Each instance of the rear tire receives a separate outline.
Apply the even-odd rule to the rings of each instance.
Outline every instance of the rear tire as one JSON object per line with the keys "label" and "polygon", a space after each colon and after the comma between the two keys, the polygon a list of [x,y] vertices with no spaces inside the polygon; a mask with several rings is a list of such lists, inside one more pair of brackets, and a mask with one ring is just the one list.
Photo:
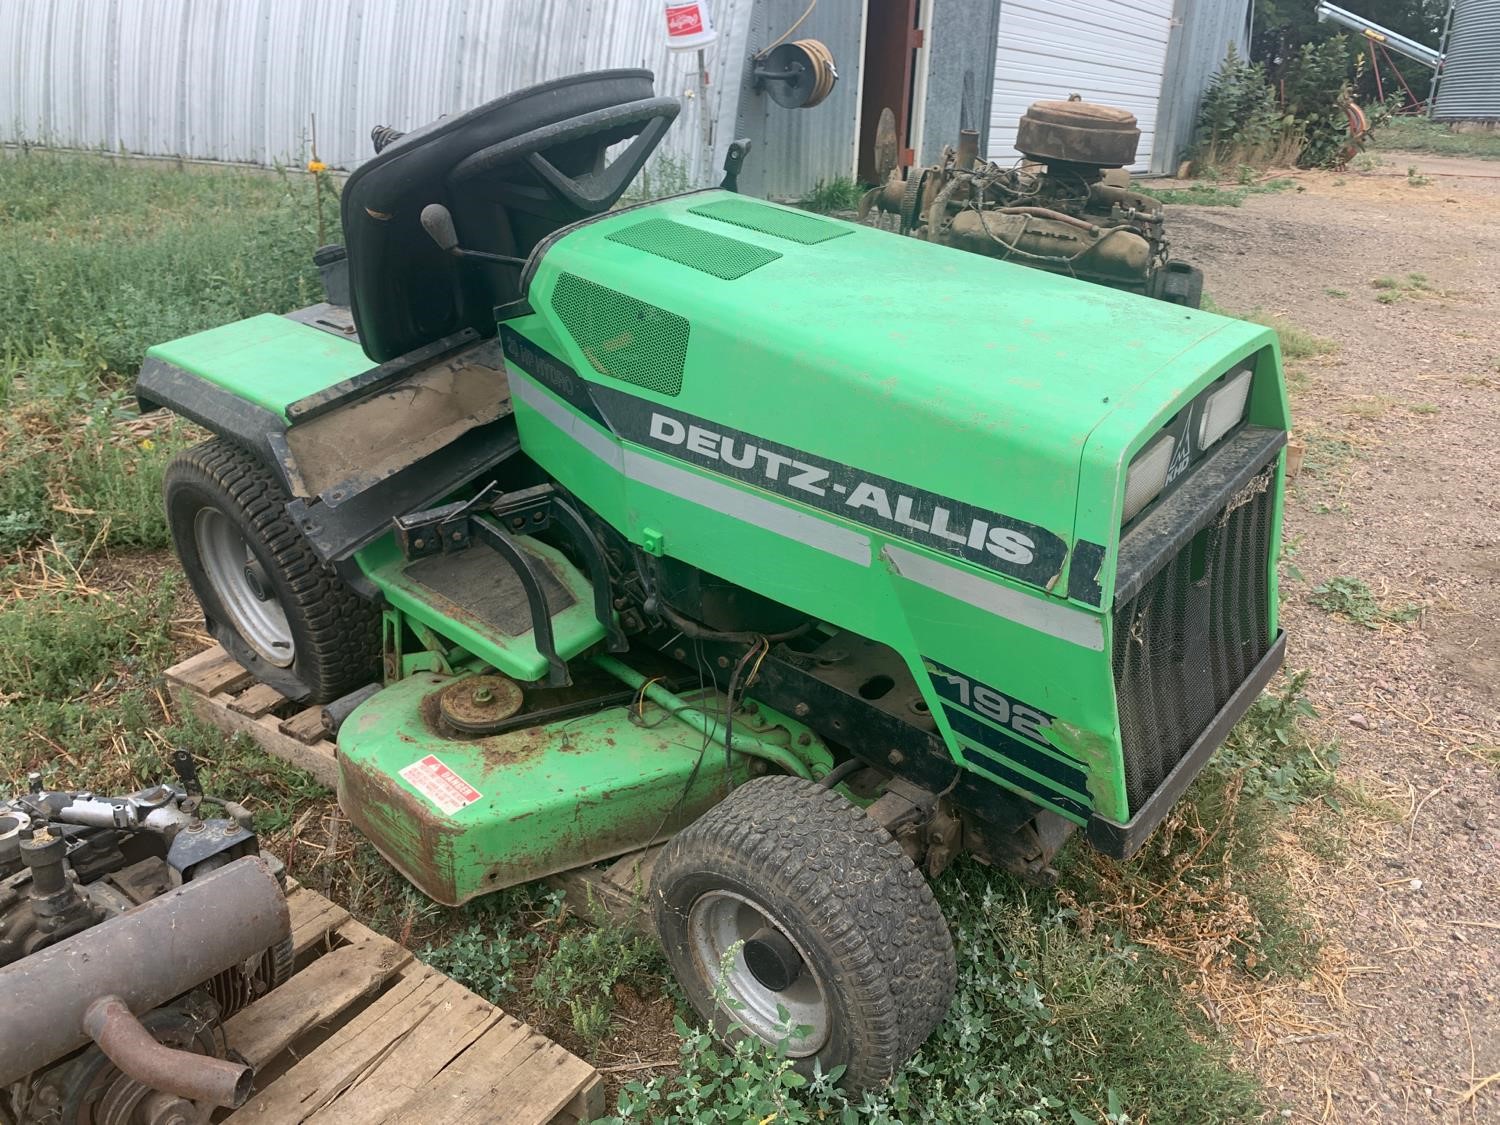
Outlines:
{"label": "rear tire", "polygon": [[779,1005],[810,1033],[788,1038],[788,1057],[803,1075],[845,1067],[839,1085],[854,1091],[888,1081],[942,1020],[954,994],[956,975],[953,941],[928,884],[888,832],[838,793],[801,778],[776,775],[747,782],[668,843],[653,866],[651,896],[657,933],[674,972],[695,1009],[721,1033],[735,1038],[748,1034],[776,1043]]}
{"label": "rear tire", "polygon": [[332,701],[377,679],[380,663],[379,613],[375,606],[358,596],[333,570],[323,565],[285,511],[289,497],[266,467],[246,451],[223,439],[212,439],[180,454],[167,466],[164,488],[168,523],[180,562],[203,608],[209,630],[229,654],[259,678],[293,700],[315,703]]}

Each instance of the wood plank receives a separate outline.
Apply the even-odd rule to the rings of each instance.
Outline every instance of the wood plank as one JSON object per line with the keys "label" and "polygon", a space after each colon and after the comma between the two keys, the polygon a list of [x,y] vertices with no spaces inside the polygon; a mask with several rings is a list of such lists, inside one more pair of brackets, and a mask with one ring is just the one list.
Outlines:
{"label": "wood plank", "polygon": [[500,1119],[517,1122],[550,1122],[582,1087],[595,1077],[594,1070],[556,1044],[534,1033],[527,1043],[511,1051],[511,1057],[526,1051],[526,1057],[513,1065],[477,1074],[479,1085],[467,1087],[467,1097],[450,1099],[442,1106],[443,1116],[431,1118],[433,1122],[468,1123],[483,1125]]}
{"label": "wood plank", "polygon": [[325,943],[330,933],[348,922],[350,918],[348,911],[320,895],[308,891],[289,896],[292,918],[292,933],[294,957],[299,957],[315,947]]}
{"label": "wood plank", "polygon": [[375,1069],[306,1120],[317,1125],[378,1125],[402,1108],[416,1092],[487,1032],[507,1018],[502,1011],[452,980],[444,979],[432,994],[435,1003],[417,1027],[394,1047]]}
{"label": "wood plank", "polygon": [[257,682],[244,691],[229,705],[231,710],[253,718],[258,718],[270,712],[287,699],[280,692],[266,684]]}
{"label": "wood plank", "polygon": [[446,979],[441,973],[426,968],[401,978],[394,987],[345,1025],[227,1120],[243,1125],[256,1119],[262,1122],[302,1122],[338,1097],[352,1084],[379,1065],[405,1037],[421,1024],[434,1006],[441,1003],[440,990]]}
{"label": "wood plank", "polygon": [[573,869],[548,876],[545,881],[564,891],[569,907],[578,915],[596,924],[622,926],[650,937],[653,932],[644,888],[649,884],[650,864],[654,863],[658,847],[631,853],[605,868],[590,866]]}
{"label": "wood plank", "polygon": [[166,674],[186,686],[210,696],[222,692],[233,692],[253,682],[255,678],[220,647],[216,645],[211,648],[169,670]]}
{"label": "wood plank", "polygon": [[206,668],[219,664],[227,655],[220,645],[215,643],[167,669],[164,675],[170,681],[190,685],[195,682],[196,675]]}
{"label": "wood plank", "polygon": [[[504,1106],[515,1121],[550,1122],[561,1116],[588,1087],[597,1086],[601,1111],[593,1116],[602,1116],[603,1089],[601,1080],[593,1067],[574,1056],[558,1045],[549,1041],[537,1057],[521,1072],[513,1072],[494,1092],[489,1106]],[[492,1121],[493,1117],[485,1115],[485,1106],[481,1105],[459,1120],[477,1123]]]}
{"label": "wood plank", "polygon": [[264,1065],[311,1028],[328,1021],[361,998],[373,993],[410,960],[410,953],[386,939],[359,942],[333,950],[317,960],[286,985],[275,990],[231,1018],[225,1025],[229,1043],[257,1067]]}
{"label": "wood plank", "polygon": [[552,1119],[552,1125],[571,1125],[596,1121],[606,1115],[605,1085],[602,1076],[595,1072],[585,1085]]}
{"label": "wood plank", "polygon": [[604,870],[604,878],[630,895],[644,900],[654,866],[662,850],[662,844],[629,853],[617,860]]}
{"label": "wood plank", "polygon": [[180,705],[187,708],[204,721],[230,734],[244,733],[252,737],[265,752],[282,759],[307,772],[328,788],[335,789],[338,781],[338,767],[332,745],[326,742],[315,746],[308,746],[280,732],[278,719],[269,714],[256,719],[237,713],[192,689],[178,684],[171,684],[172,692]]}
{"label": "wood plank", "polygon": [[[431,1082],[420,1089],[380,1125],[436,1124],[458,1121],[460,1115],[477,1106],[485,1106],[484,1122],[501,1120],[519,1125],[527,1119],[502,1110],[492,1095],[495,1086],[515,1070],[526,1068],[550,1043],[527,1025],[507,1016]],[[531,1120],[548,1121],[551,1114]]]}
{"label": "wood plank", "polygon": [[309,745],[325,740],[328,732],[323,716],[323,710],[320,705],[306,709],[286,720],[280,722],[279,729],[282,734],[293,738],[302,743]]}

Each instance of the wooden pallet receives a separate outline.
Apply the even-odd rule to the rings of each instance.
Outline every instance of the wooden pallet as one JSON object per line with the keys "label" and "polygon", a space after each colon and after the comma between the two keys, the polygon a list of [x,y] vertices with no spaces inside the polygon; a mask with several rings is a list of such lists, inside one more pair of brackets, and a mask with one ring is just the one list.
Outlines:
{"label": "wooden pallet", "polygon": [[321,706],[298,707],[273,688],[260,682],[216,644],[165,671],[165,681],[177,704],[227,733],[248,733],[266,752],[306,771],[331,790],[337,787],[338,774],[334,743],[329,737]]}
{"label": "wooden pallet", "polygon": [[408,951],[350,918],[347,912],[317,893],[294,884],[288,898],[298,970],[290,981],[235,1015],[226,1023],[227,1042],[257,1068],[256,1091],[244,1106],[223,1119],[235,1125],[355,1125],[479,1122],[569,1125],[604,1115],[603,1082],[594,1068],[441,973],[414,960]]}

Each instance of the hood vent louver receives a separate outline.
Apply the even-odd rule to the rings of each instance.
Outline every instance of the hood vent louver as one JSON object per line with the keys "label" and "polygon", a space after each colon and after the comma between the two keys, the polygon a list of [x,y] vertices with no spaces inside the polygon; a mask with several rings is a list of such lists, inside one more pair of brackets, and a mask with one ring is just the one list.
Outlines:
{"label": "hood vent louver", "polygon": [[610,241],[631,247],[700,271],[723,280],[735,280],[781,257],[777,251],[666,219],[650,219],[621,229],[607,236]]}

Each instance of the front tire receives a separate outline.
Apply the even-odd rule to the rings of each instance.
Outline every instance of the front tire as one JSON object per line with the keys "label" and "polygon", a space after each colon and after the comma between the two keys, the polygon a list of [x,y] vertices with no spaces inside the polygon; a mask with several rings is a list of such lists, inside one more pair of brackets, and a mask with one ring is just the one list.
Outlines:
{"label": "front tire", "polygon": [[[854,1091],[888,1081],[941,1021],[953,996],[957,969],[946,921],[924,878],[886,830],[837,793],[799,777],[773,776],[747,782],[667,844],[655,863],[650,887],[655,924],[666,955],[692,1006],[722,1034],[787,1040],[787,1055],[802,1075],[845,1067],[839,1085]],[[787,1036],[778,1012],[785,1009],[805,1033]]]}
{"label": "front tire", "polygon": [[267,468],[245,450],[224,439],[213,439],[179,454],[166,468],[164,487],[168,523],[179,560],[204,610],[208,629],[230,655],[259,678],[293,700],[316,703],[334,700],[375,680],[380,667],[379,611],[321,563],[285,511],[289,497]]}

